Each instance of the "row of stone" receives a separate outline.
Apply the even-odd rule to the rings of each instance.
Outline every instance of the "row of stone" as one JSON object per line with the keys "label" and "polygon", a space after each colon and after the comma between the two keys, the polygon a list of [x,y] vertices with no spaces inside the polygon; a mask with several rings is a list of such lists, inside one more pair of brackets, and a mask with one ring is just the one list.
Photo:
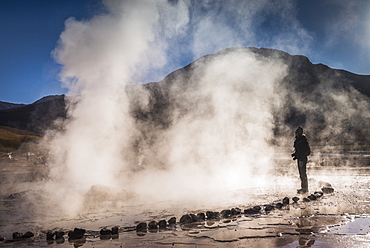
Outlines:
{"label": "row of stone", "polygon": [[[228,218],[242,214],[248,215],[252,215],[261,214],[263,210],[266,214],[275,209],[281,209],[285,206],[290,204],[290,197],[285,197],[282,201],[274,204],[269,204],[262,206],[256,206],[246,209],[243,211],[239,208],[226,209],[219,212],[207,211],[206,213],[188,214],[183,215],[178,222],[182,225],[200,222],[207,220],[218,220],[221,218]],[[172,217],[167,224],[166,220],[162,220],[158,222],[154,221],[150,221],[148,224],[145,222],[140,222],[136,227],[136,232],[144,232],[148,230],[152,230],[165,229],[172,226],[176,225],[176,218]],[[325,194],[321,191],[318,191],[302,199],[305,202],[316,200]],[[327,193],[333,193],[334,189],[330,188],[330,189],[323,188],[323,191]],[[298,202],[301,198],[296,197],[292,197],[293,204]]]}
{"label": "row of stone", "polygon": [[[17,241],[26,240],[34,237],[35,235],[31,232],[29,231],[25,233],[14,232],[12,236],[14,240],[5,240],[5,238],[0,236],[0,242],[13,242]],[[111,237],[114,236],[118,236],[119,232],[119,228],[116,226],[110,229],[104,228],[100,230],[100,236],[102,239],[106,239]],[[78,228],[74,228],[74,230],[69,231],[67,235],[70,240],[81,239],[85,237],[86,230],[84,229]],[[64,231],[57,231],[53,232],[49,230],[46,234],[46,240],[49,241],[58,240],[62,240],[66,234]]]}
{"label": "row of stone", "polygon": [[[263,212],[268,213],[275,209],[280,209],[290,204],[290,197],[285,197],[282,201],[274,204],[269,204],[262,206],[256,206],[246,209],[243,211],[239,208],[226,209],[219,212],[210,211],[206,211],[206,213],[186,214],[180,218],[179,223],[183,225],[200,222],[207,220],[218,220],[221,218],[228,218],[242,214],[251,215],[261,214]],[[167,229],[167,227],[173,227],[176,225],[177,221],[176,217],[171,217],[168,221],[164,220],[156,221],[150,221],[149,223],[143,222],[139,223],[135,228],[137,232],[145,232],[149,230]],[[326,187],[321,190],[302,199],[305,202],[316,200],[325,194],[334,192],[334,189],[330,187]],[[68,232],[69,239],[80,239],[84,238],[86,231],[85,229],[75,228],[74,230]],[[119,233],[119,228],[116,226],[110,229],[104,228],[100,230],[100,237],[103,238],[110,237]],[[50,231],[46,233],[46,241],[64,239],[65,232],[61,231],[52,232]],[[23,234],[18,232],[13,233],[13,240],[10,240],[9,242],[27,239],[34,237],[33,233],[29,231]],[[301,200],[297,197],[292,197],[293,204]],[[0,236],[0,243],[6,240]]]}

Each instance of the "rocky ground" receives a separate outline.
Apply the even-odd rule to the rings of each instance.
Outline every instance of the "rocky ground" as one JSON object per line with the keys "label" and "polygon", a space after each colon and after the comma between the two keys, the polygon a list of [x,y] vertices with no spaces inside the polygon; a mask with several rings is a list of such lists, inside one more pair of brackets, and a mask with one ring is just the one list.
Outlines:
{"label": "rocky ground", "polygon": [[[0,235],[5,239],[0,242],[0,247],[26,247],[30,246],[43,247],[114,247],[370,247],[370,200],[369,191],[370,182],[369,153],[355,153],[356,159],[351,159],[352,166],[338,166],[321,164],[316,161],[311,163],[308,172],[310,184],[310,193],[303,195],[296,195],[296,189],[300,183],[295,176],[281,170],[276,180],[293,180],[295,186],[288,190],[282,190],[279,185],[274,189],[266,192],[244,189],[233,193],[237,199],[235,205],[216,206],[192,209],[180,207],[182,203],[166,202],[156,202],[155,210],[148,204],[131,203],[122,209],[100,212],[87,212],[76,217],[69,218],[52,213],[43,213],[40,207],[46,200],[41,189],[28,187],[35,182],[29,182],[30,173],[39,181],[45,180],[43,158],[19,156],[14,155],[11,161],[6,155],[1,158],[0,177],[1,187],[0,194]],[[31,203],[26,200],[30,197],[41,200],[37,203]],[[32,218],[32,216],[47,216],[44,218]],[[248,197],[248,201],[242,202],[243,197]],[[332,153],[325,157],[335,156]],[[334,188],[333,192],[327,189]],[[353,157],[352,153],[346,155]]]}

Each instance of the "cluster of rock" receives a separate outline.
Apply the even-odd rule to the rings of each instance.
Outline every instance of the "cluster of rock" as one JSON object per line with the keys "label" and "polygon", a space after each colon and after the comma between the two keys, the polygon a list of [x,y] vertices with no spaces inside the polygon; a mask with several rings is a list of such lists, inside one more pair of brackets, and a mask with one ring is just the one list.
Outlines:
{"label": "cluster of rock", "polygon": [[176,217],[173,217],[169,219],[168,222],[165,220],[164,219],[157,222],[158,221],[151,221],[147,224],[146,222],[140,222],[137,226],[136,224],[136,228],[135,228],[137,232],[146,232],[147,230],[151,231],[155,230],[154,231],[159,229],[160,230],[164,230],[168,228],[169,227],[171,228],[175,226],[177,221]]}
{"label": "cluster of rock", "polygon": [[[28,231],[25,233],[14,232],[12,236],[13,238],[13,240],[8,241],[10,242],[20,241],[25,240],[29,240],[33,238],[35,236],[33,232]],[[2,242],[6,241],[4,237],[0,236],[0,242]]]}
{"label": "cluster of rock", "polygon": [[[245,215],[250,215],[267,214],[273,210],[277,209],[281,209],[290,204],[290,197],[285,197],[280,201],[270,204],[259,206],[259,205],[248,208],[243,211],[237,207],[230,209],[225,209],[221,211],[210,211],[194,214],[192,213],[183,215],[179,221],[180,225],[184,225],[202,222],[208,220],[219,220],[222,218],[230,218],[244,214]],[[165,230],[168,228],[175,228],[177,221],[176,217],[172,217],[167,221],[163,219],[159,221],[141,222],[136,225],[135,230],[138,232],[145,232],[150,231]],[[316,200],[323,196],[325,194],[330,194],[334,192],[334,189],[330,186],[324,186],[321,191],[317,191],[302,199],[303,202],[308,202]],[[116,226],[110,229],[106,228],[102,228],[99,233],[100,238],[103,239],[118,238],[119,232],[119,228]],[[7,241],[2,237],[0,235],[0,242],[11,242],[30,239],[36,235],[29,231],[23,234],[18,232],[13,233],[13,240]],[[46,234],[46,240],[49,241],[64,242],[64,236],[67,234],[63,231],[48,231]],[[86,229],[75,228],[67,233],[69,240],[76,240],[85,238]],[[294,202],[291,204],[297,204],[300,199],[296,196],[291,199]]]}
{"label": "cluster of rock", "polygon": [[[254,206],[243,211],[238,207],[230,209],[225,209],[221,211],[217,212],[211,211],[207,211],[204,213],[193,213],[182,215],[179,221],[180,225],[184,225],[201,222],[208,220],[219,220],[222,218],[231,218],[242,214],[247,215],[255,215],[264,213],[267,214],[275,209],[281,209],[286,206],[290,204],[290,197],[285,197],[280,201],[272,204],[268,204],[261,206]],[[161,229],[165,229],[168,227],[172,227],[176,225],[176,218],[172,217],[167,224],[166,220],[162,220],[158,222],[154,221],[150,221],[149,223],[141,222],[136,225],[136,232],[143,232]],[[302,199],[303,202],[307,202],[316,200],[323,196],[324,192],[326,194],[333,193],[334,189],[330,187],[324,187],[321,191],[317,191],[307,196]],[[291,199],[293,204],[297,204],[300,199],[296,196]]]}

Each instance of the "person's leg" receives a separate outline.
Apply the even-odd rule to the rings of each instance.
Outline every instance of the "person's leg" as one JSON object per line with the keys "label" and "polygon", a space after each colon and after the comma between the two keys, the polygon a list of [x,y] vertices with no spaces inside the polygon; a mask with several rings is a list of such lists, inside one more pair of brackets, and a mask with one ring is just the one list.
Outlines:
{"label": "person's leg", "polygon": [[298,166],[301,182],[301,188],[304,192],[308,192],[308,183],[306,169],[306,161],[304,161],[298,160]]}

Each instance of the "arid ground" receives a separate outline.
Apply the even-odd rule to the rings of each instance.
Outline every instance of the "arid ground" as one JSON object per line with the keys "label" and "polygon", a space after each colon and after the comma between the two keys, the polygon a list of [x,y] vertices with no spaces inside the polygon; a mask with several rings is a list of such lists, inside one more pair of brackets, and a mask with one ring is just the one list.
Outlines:
{"label": "arid ground", "polygon": [[[42,247],[174,247],[370,247],[370,153],[367,148],[363,149],[359,147],[350,150],[337,147],[312,155],[308,170],[310,192],[305,195],[297,195],[296,190],[300,186],[294,163],[283,148],[276,158],[281,167],[277,168],[274,178],[277,187],[267,191],[262,191],[255,188],[241,189],[236,192],[227,192],[235,198],[235,205],[213,206],[198,206],[194,205],[194,209],[189,209],[189,205],[179,202],[155,202],[144,204],[133,201],[110,209],[98,208],[73,217],[60,216],[57,211],[43,207],[49,204],[41,189],[34,186],[46,180],[47,168],[42,157],[34,154],[13,153],[11,160],[6,153],[1,157],[0,166],[1,197],[0,202],[0,236],[4,237],[5,241],[0,242],[0,247],[25,247],[29,246]],[[201,221],[185,225],[179,222],[182,215],[202,213],[209,211],[219,211],[238,207],[242,213],[219,219]],[[172,217],[177,217],[177,225],[163,229],[156,229],[138,233],[135,226],[141,222],[168,220]],[[334,192],[325,194],[316,200],[305,201],[302,199],[330,184],[334,188]],[[119,227],[119,235],[101,239],[99,232],[102,228],[110,228],[114,226]],[[69,239],[67,233],[76,227],[87,229],[83,239]],[[46,241],[46,232],[59,230],[66,232],[63,239]],[[12,235],[15,231],[24,233],[30,231],[36,235],[32,238],[14,242]],[[285,196],[290,198],[289,204],[270,211],[264,211],[264,205],[269,204],[276,206]],[[262,210],[257,214],[244,214],[244,210],[254,206],[261,206]],[[296,196],[300,198],[296,204],[291,199]]]}

